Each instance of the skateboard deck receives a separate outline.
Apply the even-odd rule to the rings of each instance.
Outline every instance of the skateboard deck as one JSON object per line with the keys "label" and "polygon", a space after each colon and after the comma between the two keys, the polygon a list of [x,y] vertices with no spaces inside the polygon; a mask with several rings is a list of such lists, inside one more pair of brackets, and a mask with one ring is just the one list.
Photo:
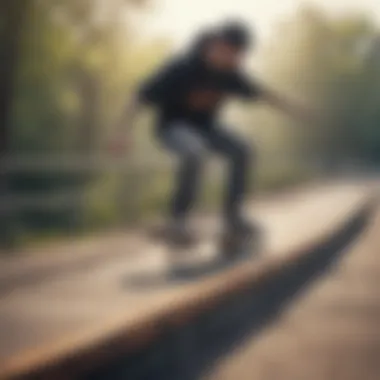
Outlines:
{"label": "skateboard deck", "polygon": [[149,238],[153,241],[156,246],[159,245],[166,257],[167,263],[167,275],[169,279],[178,280],[189,280],[212,274],[229,268],[247,260],[258,259],[263,246],[263,239],[262,232],[256,233],[251,236],[240,239],[237,238],[229,244],[222,243],[223,237],[214,230],[201,229],[197,234],[197,242],[189,246],[182,246],[177,244],[173,244],[158,234],[150,234]]}

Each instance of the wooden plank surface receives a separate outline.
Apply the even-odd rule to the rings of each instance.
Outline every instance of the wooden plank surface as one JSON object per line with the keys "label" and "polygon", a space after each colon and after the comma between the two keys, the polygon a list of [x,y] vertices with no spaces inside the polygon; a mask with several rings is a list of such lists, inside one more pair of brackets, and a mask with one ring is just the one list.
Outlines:
{"label": "wooden plank surface", "polygon": [[[251,214],[266,228],[267,244],[262,259],[246,263],[212,276],[189,282],[167,281],[163,275],[168,265],[164,249],[153,242],[142,240],[132,253],[110,255],[110,259],[96,263],[73,273],[65,272],[26,288],[16,289],[0,298],[0,367],[4,378],[13,373],[23,373],[32,368],[51,364],[64,358],[69,359],[81,352],[92,352],[89,348],[100,346],[105,342],[117,341],[121,333],[126,338],[123,345],[132,349],[154,338],[159,332],[160,325],[157,321],[173,324],[180,324],[204,307],[212,307],[212,303],[255,278],[259,281],[261,277],[288,260],[333,231],[358,210],[368,198],[370,190],[367,184],[346,182],[308,190],[267,202],[253,204]],[[124,250],[128,242],[109,242],[107,248],[111,251]]]}

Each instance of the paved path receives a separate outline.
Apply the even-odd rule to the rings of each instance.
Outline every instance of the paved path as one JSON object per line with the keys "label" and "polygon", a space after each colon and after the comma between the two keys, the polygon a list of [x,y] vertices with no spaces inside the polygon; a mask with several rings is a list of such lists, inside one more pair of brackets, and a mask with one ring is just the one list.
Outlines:
{"label": "paved path", "polygon": [[305,293],[271,324],[272,325],[257,336],[248,337],[234,352],[220,362],[216,366],[204,379],[211,380],[376,380],[380,379],[380,213],[378,211],[369,229],[345,254],[334,268],[319,279],[309,291]]}
{"label": "paved path", "polygon": [[[53,344],[65,346],[76,343],[77,336],[85,337],[102,330],[103,326],[123,317],[123,323],[133,323],[153,308],[166,307],[195,289],[194,283],[179,283],[161,282],[136,286],[135,278],[160,278],[167,265],[164,248],[145,240],[140,240],[138,245],[132,244],[129,237],[119,238],[114,241],[110,240],[105,248],[111,253],[109,258],[72,272],[65,271],[36,284],[18,288],[0,296],[0,367],[14,364],[21,357],[33,356],[43,347],[49,347]],[[344,220],[355,205],[361,202],[367,185],[348,183],[343,183],[313,188],[267,202],[260,202],[254,205],[252,214],[264,225],[267,235],[267,255],[269,256],[307,242],[312,238],[329,230],[331,226]]]}

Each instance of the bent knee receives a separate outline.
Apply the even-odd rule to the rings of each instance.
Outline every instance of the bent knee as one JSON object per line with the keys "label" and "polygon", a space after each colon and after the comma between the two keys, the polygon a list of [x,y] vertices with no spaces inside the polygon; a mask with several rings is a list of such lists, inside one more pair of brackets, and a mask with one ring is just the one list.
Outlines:
{"label": "bent knee", "polygon": [[255,151],[252,146],[244,142],[240,142],[238,143],[237,143],[232,151],[232,158],[240,163],[247,163],[252,161],[255,160]]}
{"label": "bent knee", "polygon": [[194,165],[199,164],[203,161],[206,151],[205,147],[201,144],[195,143],[189,143],[185,150],[183,148],[182,154],[183,158],[188,162],[194,164]]}
{"label": "bent knee", "polygon": [[179,126],[169,131],[164,138],[165,144],[173,153],[189,162],[193,162],[196,163],[202,160],[206,153],[206,147],[204,142],[200,135],[188,128]]}

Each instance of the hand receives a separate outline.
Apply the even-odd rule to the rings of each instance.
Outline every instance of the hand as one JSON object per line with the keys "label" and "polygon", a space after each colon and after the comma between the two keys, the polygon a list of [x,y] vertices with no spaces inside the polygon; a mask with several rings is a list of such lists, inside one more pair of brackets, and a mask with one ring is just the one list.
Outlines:
{"label": "hand", "polygon": [[317,111],[317,110],[306,107],[296,107],[298,108],[294,110],[295,117],[299,120],[306,123],[310,123],[314,124],[319,123],[322,121],[322,117],[320,115]]}
{"label": "hand", "polygon": [[263,93],[264,100],[274,107],[280,110],[289,116],[305,123],[314,123],[312,124],[320,123],[321,119],[320,114],[315,110],[307,106],[291,101],[269,90],[265,89]]}
{"label": "hand", "polygon": [[127,137],[123,136],[115,136],[115,138],[110,142],[109,147],[110,152],[115,155],[118,156],[125,154],[130,148],[131,144],[131,140]]}

